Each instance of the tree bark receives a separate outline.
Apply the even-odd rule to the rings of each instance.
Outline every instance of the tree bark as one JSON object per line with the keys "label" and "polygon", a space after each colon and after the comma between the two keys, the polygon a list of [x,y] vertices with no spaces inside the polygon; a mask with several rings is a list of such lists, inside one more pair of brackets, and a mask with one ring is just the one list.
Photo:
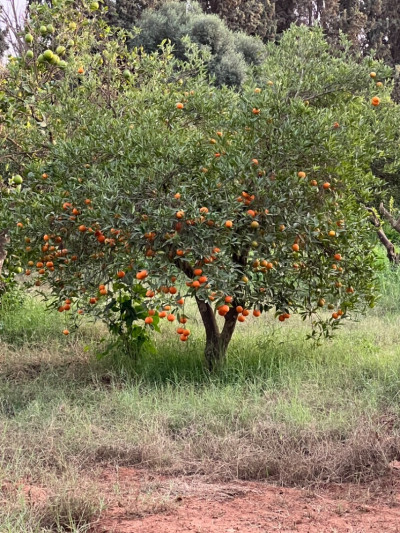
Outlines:
{"label": "tree bark", "polygon": [[7,255],[7,252],[6,247],[9,242],[9,238],[8,235],[7,230],[1,230],[0,233],[0,276],[1,276],[3,265]]}
{"label": "tree bark", "polygon": [[209,370],[212,371],[224,362],[228,346],[230,342],[236,326],[237,316],[236,308],[232,307],[225,317],[225,323],[221,333],[220,331],[213,310],[209,303],[196,297],[196,300],[198,307],[206,332],[206,337],[205,358]]}
{"label": "tree bark", "polygon": [[[370,208],[366,208],[371,215],[369,220],[373,224],[376,229],[378,238],[385,248],[389,260],[392,264],[397,265],[400,263],[400,255],[397,253],[393,244],[386,235],[383,229],[380,221],[373,210]],[[390,223],[393,229],[400,231],[397,229],[399,226],[399,221],[395,221],[393,217],[389,214],[381,203],[380,211]]]}

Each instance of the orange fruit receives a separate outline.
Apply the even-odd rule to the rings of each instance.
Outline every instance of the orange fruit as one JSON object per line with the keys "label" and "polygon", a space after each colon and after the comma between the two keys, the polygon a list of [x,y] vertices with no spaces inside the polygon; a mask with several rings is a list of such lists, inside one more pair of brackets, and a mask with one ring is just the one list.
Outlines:
{"label": "orange fruit", "polygon": [[159,318],[165,318],[167,315],[166,311],[163,311],[159,313]]}
{"label": "orange fruit", "polygon": [[148,310],[148,315],[151,316],[155,316],[156,312],[157,311],[153,309],[149,309],[151,310]]}
{"label": "orange fruit", "polygon": [[341,254],[338,253],[334,255],[334,259],[338,261],[341,261],[342,257]]}
{"label": "orange fruit", "polygon": [[84,71],[83,67],[79,67],[77,72],[79,73],[77,74],[83,74],[84,72]]}
{"label": "orange fruit", "polygon": [[252,164],[256,166],[260,163],[259,162],[257,159],[253,158],[252,160]]}
{"label": "orange fruit", "polygon": [[152,324],[153,322],[153,318],[151,316],[147,316],[149,317],[146,317],[144,321],[145,321],[145,324]]}
{"label": "orange fruit", "polygon": [[244,316],[242,315],[238,315],[237,320],[240,322],[244,322],[246,320]]}
{"label": "orange fruit", "polygon": [[146,270],[141,270],[136,274],[136,278],[139,280],[141,280],[145,279],[148,275],[148,271]]}
{"label": "orange fruit", "polygon": [[279,318],[278,316],[279,321],[284,322],[285,318],[285,315],[281,314],[283,315],[279,315]]}
{"label": "orange fruit", "polygon": [[203,284],[207,282],[208,280],[208,278],[207,277],[203,275],[204,276],[200,276],[198,280],[200,284]]}
{"label": "orange fruit", "polygon": [[180,193],[176,193],[174,196],[175,199],[180,199],[181,198],[181,194]]}
{"label": "orange fruit", "polygon": [[244,309],[242,312],[243,316],[247,317],[248,315],[249,317],[250,311],[248,309]]}
{"label": "orange fruit", "polygon": [[332,230],[331,231],[330,230],[328,234],[331,238],[332,237],[336,236],[336,232]]}
{"label": "orange fruit", "polygon": [[260,114],[260,109],[254,108],[253,107],[252,112],[255,116],[256,115]]}
{"label": "orange fruit", "polygon": [[301,180],[302,179],[306,177],[306,173],[304,171],[300,171],[298,172],[298,176]]}
{"label": "orange fruit", "polygon": [[323,189],[327,190],[328,189],[329,189],[331,185],[330,184],[329,182],[325,182],[323,185]]}
{"label": "orange fruit", "polygon": [[380,98],[376,96],[371,99],[371,104],[376,107],[377,106],[379,106],[380,102]]}
{"label": "orange fruit", "polygon": [[223,305],[219,307],[218,308],[218,314],[221,316],[225,316],[229,311],[229,306],[227,305]]}
{"label": "orange fruit", "polygon": [[376,72],[371,72],[370,75],[371,78],[375,78],[376,76]]}
{"label": "orange fruit", "polygon": [[298,252],[300,248],[298,244],[296,243],[292,245],[292,249],[294,252]]}
{"label": "orange fruit", "polygon": [[181,299],[177,300],[177,304],[179,305],[183,305],[184,303],[184,298],[179,298]]}
{"label": "orange fruit", "polygon": [[178,109],[182,109],[184,108],[184,104],[180,102],[179,101],[176,105],[177,110]]}
{"label": "orange fruit", "polygon": [[199,269],[195,269],[193,272],[195,276],[200,276],[202,273],[203,272],[202,269],[198,268]]}
{"label": "orange fruit", "polygon": [[68,334],[69,336],[69,330],[68,329],[64,329],[63,332],[63,334],[67,336]]}
{"label": "orange fruit", "polygon": [[332,312],[332,318],[336,320],[336,318],[337,320],[339,316],[338,313],[334,312],[333,314]]}
{"label": "orange fruit", "polygon": [[227,220],[225,223],[225,227],[231,229],[233,226],[233,222],[231,220]]}
{"label": "orange fruit", "polygon": [[180,249],[179,248],[176,252],[176,255],[182,257],[180,256],[184,256],[184,250]]}
{"label": "orange fruit", "polygon": [[257,229],[259,227],[259,223],[255,220],[253,220],[250,225],[252,229]]}
{"label": "orange fruit", "polygon": [[254,311],[253,309],[253,316],[255,317],[259,317],[261,314],[260,310],[255,309]]}
{"label": "orange fruit", "polygon": [[171,322],[175,321],[175,316],[173,314],[169,314],[167,317],[167,319],[170,323]]}
{"label": "orange fruit", "polygon": [[176,332],[178,333],[176,334],[182,335],[184,331],[184,328],[180,327],[178,328],[177,328]]}
{"label": "orange fruit", "polygon": [[236,308],[236,312],[238,313],[242,313],[243,311],[243,307],[241,306],[237,306]]}
{"label": "orange fruit", "polygon": [[80,225],[78,228],[79,231],[81,232],[85,232],[87,229],[85,225]]}
{"label": "orange fruit", "polygon": [[181,219],[184,217],[184,211],[178,211],[176,214],[176,218]]}
{"label": "orange fruit", "polygon": [[184,335],[182,335],[181,334],[180,339],[182,342],[186,342],[188,339],[188,337]]}
{"label": "orange fruit", "polygon": [[205,214],[209,213],[209,209],[206,207],[201,207],[200,209],[200,213]]}
{"label": "orange fruit", "polygon": [[169,293],[173,295],[177,293],[178,291],[176,287],[170,287],[169,289]]}
{"label": "orange fruit", "polygon": [[225,303],[232,303],[233,299],[233,297],[231,296],[226,296],[224,300],[225,300]]}
{"label": "orange fruit", "polygon": [[90,205],[91,204],[91,200],[89,199],[85,199],[84,203],[87,205]]}
{"label": "orange fruit", "polygon": [[197,289],[198,288],[199,288],[201,284],[200,285],[200,281],[196,280],[192,282],[191,285],[192,287]]}

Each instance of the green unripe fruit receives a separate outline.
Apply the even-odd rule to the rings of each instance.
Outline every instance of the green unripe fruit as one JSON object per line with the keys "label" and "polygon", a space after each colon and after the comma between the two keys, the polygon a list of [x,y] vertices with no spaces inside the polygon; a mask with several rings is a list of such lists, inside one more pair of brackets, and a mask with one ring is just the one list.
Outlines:
{"label": "green unripe fruit", "polygon": [[99,3],[95,1],[93,2],[91,2],[90,7],[90,11],[95,11],[99,9]]}
{"label": "green unripe fruit", "polygon": [[33,41],[33,35],[29,33],[25,35],[25,41],[27,44],[31,44]]}
{"label": "green unripe fruit", "polygon": [[56,49],[56,54],[61,55],[63,55],[65,53],[66,49],[64,46],[58,46]]}
{"label": "green unripe fruit", "polygon": [[73,39],[70,39],[69,41],[68,39],[67,46],[72,47],[76,44],[75,43]]}
{"label": "green unripe fruit", "polygon": [[52,33],[56,32],[55,31],[55,29],[53,25],[51,24],[47,26],[47,32]]}
{"label": "green unripe fruit", "polygon": [[60,59],[58,55],[54,54],[53,55],[53,56],[50,62],[54,65],[58,65],[60,61]]}
{"label": "green unripe fruit", "polygon": [[126,79],[130,79],[131,75],[131,72],[127,69],[125,69],[123,73],[124,78]]}
{"label": "green unripe fruit", "polygon": [[63,60],[60,60],[58,64],[59,68],[63,69],[67,68],[67,62]]}
{"label": "green unripe fruit", "polygon": [[46,50],[43,54],[43,58],[47,61],[51,61],[53,58],[54,53],[50,50]]}
{"label": "green unripe fruit", "polygon": [[71,22],[69,25],[69,29],[72,31],[76,30],[77,26],[75,22]]}
{"label": "green unripe fruit", "polygon": [[32,59],[34,56],[34,54],[32,50],[28,50],[26,54],[26,58],[28,59]]}
{"label": "green unripe fruit", "polygon": [[21,274],[23,272],[23,268],[21,267],[17,267],[16,266],[15,271],[17,274]]}
{"label": "green unripe fruit", "polygon": [[37,62],[39,63],[43,63],[44,61],[43,53],[42,55],[41,53],[38,57]]}
{"label": "green unripe fruit", "polygon": [[14,175],[12,179],[15,184],[19,185],[23,183],[23,178],[19,175]]}
{"label": "green unripe fruit", "polygon": [[44,35],[47,33],[47,27],[43,25],[41,26],[40,27],[40,32],[43,36]]}

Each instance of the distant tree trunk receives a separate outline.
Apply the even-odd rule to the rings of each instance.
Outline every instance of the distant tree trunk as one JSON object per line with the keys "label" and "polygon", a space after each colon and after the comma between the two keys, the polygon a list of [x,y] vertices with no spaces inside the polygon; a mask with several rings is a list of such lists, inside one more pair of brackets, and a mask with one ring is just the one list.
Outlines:
{"label": "distant tree trunk", "polygon": [[[394,244],[390,240],[385,233],[382,227],[382,223],[381,222],[376,214],[373,209],[367,209],[370,214],[370,221],[376,229],[378,237],[381,243],[385,248],[388,259],[393,265],[398,266],[400,263],[400,254],[396,252]],[[393,229],[400,233],[400,219],[396,220],[394,218],[384,207],[383,203],[381,203],[379,211],[382,216],[386,219]]]}
{"label": "distant tree trunk", "polygon": [[0,231],[0,276],[1,276],[3,265],[7,255],[7,252],[6,247],[9,242],[9,238],[8,235],[7,230],[4,230]]}
{"label": "distant tree trunk", "polygon": [[206,332],[206,338],[205,357],[209,370],[212,371],[225,361],[227,349],[235,329],[238,314],[234,305],[225,316],[225,323],[221,333],[220,331],[212,307],[206,301],[196,298],[197,303]]}

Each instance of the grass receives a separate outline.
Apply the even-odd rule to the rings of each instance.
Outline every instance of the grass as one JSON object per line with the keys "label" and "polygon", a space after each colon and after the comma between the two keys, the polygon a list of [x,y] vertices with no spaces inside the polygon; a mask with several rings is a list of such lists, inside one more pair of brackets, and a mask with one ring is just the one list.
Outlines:
{"label": "grass", "polygon": [[[400,281],[398,272],[386,272],[383,278],[383,299],[362,322],[345,325],[334,340],[316,348],[305,340],[306,327],[296,319],[278,326],[271,317],[256,319],[240,327],[231,346],[226,366],[213,376],[204,371],[202,356],[203,333],[197,316],[190,321],[193,337],[188,344],[179,343],[172,326],[165,325],[163,335],[157,337],[157,354],[143,358],[134,366],[120,358],[117,365],[106,359],[99,362],[93,355],[101,349],[102,328],[88,323],[75,337],[63,338],[63,316],[46,312],[41,302],[30,297],[18,305],[5,300],[0,319],[0,532],[36,533],[54,531],[86,532],[108,503],[97,485],[97,472],[105,465],[135,465],[173,474],[201,474],[210,479],[265,479],[286,485],[306,485],[331,481],[371,481],[387,473],[390,461],[400,458]],[[32,497],[27,487],[40,492]]]}

